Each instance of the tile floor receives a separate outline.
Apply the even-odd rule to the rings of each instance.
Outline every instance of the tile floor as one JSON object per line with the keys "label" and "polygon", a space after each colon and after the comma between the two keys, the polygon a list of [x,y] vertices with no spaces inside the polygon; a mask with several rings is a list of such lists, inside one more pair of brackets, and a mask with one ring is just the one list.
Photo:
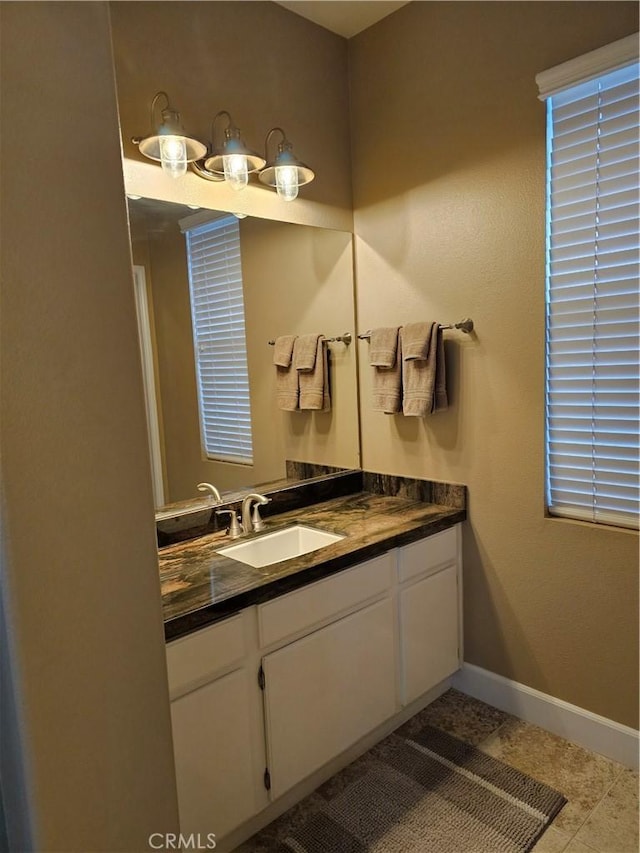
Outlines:
{"label": "tile floor", "polygon": [[[452,689],[402,726],[400,731],[409,734],[427,724],[440,728],[563,793],[568,802],[535,846],[534,853],[639,853],[638,822],[638,775],[619,764]],[[244,853],[258,849],[250,840],[238,849]],[[277,835],[277,825],[289,819],[293,809],[271,825]]]}
{"label": "tile floor", "polygon": [[423,720],[477,746],[483,751],[563,793],[568,802],[534,848],[536,853],[638,853],[638,775],[613,761],[454,690],[450,690],[405,725],[419,726]]}

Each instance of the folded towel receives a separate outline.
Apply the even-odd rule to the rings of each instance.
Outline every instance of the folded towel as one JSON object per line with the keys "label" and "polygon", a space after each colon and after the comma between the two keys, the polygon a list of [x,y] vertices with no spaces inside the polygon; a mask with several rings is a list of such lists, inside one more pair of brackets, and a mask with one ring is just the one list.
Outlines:
{"label": "folded towel", "polygon": [[[439,351],[442,359],[441,371],[440,402],[444,380],[444,344],[438,345],[438,341],[442,341],[442,336],[437,323],[421,323],[405,326],[401,331],[403,359],[403,413],[408,416],[423,417],[435,410],[434,392],[436,383],[437,364]],[[405,345],[409,347],[411,355],[407,355]]]}
{"label": "folded towel", "polygon": [[294,343],[296,339],[295,335],[278,336],[275,340],[273,362],[276,365],[282,367],[289,367],[291,363],[293,351]]}
{"label": "folded towel", "polygon": [[438,328],[438,324],[426,322],[405,325],[402,330],[402,344],[404,361],[417,360],[428,360],[430,351],[432,331]]}
{"label": "folded towel", "polygon": [[371,366],[388,369],[393,368],[396,362],[396,356],[398,340],[398,327],[386,327],[372,330],[370,336],[370,346],[369,353]]}
{"label": "folded towel", "polygon": [[318,351],[318,341],[322,336],[318,334],[310,334],[297,337],[295,343],[293,353],[293,365],[299,371],[314,371],[316,364],[316,355]]}
{"label": "folded towel", "polygon": [[[299,391],[298,372],[294,366],[295,357],[298,340],[295,336],[284,336],[276,339],[274,358],[276,366],[276,399],[279,409],[287,411],[296,411],[299,407]],[[287,355],[289,351],[289,339],[291,344],[291,351],[287,364],[282,363],[287,361]]]}
{"label": "folded towel", "polygon": [[330,372],[329,368],[330,360],[330,356],[329,347],[321,340],[322,353],[321,354],[323,366],[323,387],[322,412],[327,412],[331,410],[330,383]]}
{"label": "folded towel", "polygon": [[327,347],[324,342],[324,337],[320,334],[317,338],[315,362],[315,368],[311,371],[298,371],[298,379],[300,391],[299,404],[301,410],[315,410],[328,411],[331,407],[329,389],[329,376]]}
{"label": "folded towel", "polygon": [[448,409],[448,401],[446,387],[446,379],[445,358],[443,334],[442,330],[438,327],[437,332],[436,357],[436,372],[434,393],[431,412]]}
{"label": "folded towel", "polygon": [[401,411],[402,395],[402,341],[396,328],[397,343],[395,363],[393,367],[389,369],[374,366],[372,405],[373,411],[381,411],[387,414],[393,414]]}
{"label": "folded towel", "polygon": [[276,365],[276,399],[278,407],[282,410],[289,411],[296,411],[299,407],[299,393],[298,372],[291,365],[288,367],[283,367]]}

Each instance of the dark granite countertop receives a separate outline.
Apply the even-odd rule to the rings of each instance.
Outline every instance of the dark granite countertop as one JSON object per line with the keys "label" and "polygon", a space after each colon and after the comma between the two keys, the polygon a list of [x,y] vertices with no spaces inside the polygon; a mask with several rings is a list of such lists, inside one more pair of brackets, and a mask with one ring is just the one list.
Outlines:
{"label": "dark granite countertop", "polygon": [[160,573],[166,640],[175,639],[219,620],[248,606],[265,601],[316,580],[447,528],[465,519],[465,509],[398,496],[381,495],[366,491],[343,496],[267,518],[267,532],[297,522],[344,535],[344,539],[311,553],[262,568],[254,568],[218,554],[217,549],[243,541],[245,537],[232,543],[224,532],[217,532],[159,549]]}

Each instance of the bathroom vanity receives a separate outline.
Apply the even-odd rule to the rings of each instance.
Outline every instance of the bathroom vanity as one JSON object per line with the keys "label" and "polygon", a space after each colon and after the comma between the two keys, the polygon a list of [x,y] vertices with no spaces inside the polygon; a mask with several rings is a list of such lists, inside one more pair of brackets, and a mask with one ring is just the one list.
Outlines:
{"label": "bathroom vanity", "polygon": [[345,537],[308,554],[258,569],[220,555],[217,550],[230,543],[222,531],[159,550],[166,623],[167,658],[181,827],[182,833],[216,833],[219,850],[228,850],[275,817],[442,692],[462,660],[461,615],[461,523],[465,518],[464,487],[442,487],[457,507],[416,499],[416,481],[405,481],[385,495],[379,481],[364,475],[363,490],[268,517],[268,531],[297,522]]}

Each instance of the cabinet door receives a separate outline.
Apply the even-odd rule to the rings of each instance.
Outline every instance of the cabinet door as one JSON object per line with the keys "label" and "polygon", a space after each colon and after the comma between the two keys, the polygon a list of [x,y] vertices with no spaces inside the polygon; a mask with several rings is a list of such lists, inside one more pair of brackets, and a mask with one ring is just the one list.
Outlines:
{"label": "cabinet door", "polygon": [[249,684],[246,670],[240,669],[187,694],[172,703],[171,708],[181,833],[215,833],[219,839],[256,812],[254,776],[251,752],[251,729]]}
{"label": "cabinet door", "polygon": [[391,716],[395,712],[394,629],[393,606],[388,598],[337,621],[265,657],[263,663],[266,680],[265,694],[268,758],[273,798],[277,797],[343,751]]}
{"label": "cabinet door", "polygon": [[400,623],[403,699],[403,705],[408,704],[436,685],[459,668],[459,640],[457,570],[455,564],[403,589],[400,594]]}

